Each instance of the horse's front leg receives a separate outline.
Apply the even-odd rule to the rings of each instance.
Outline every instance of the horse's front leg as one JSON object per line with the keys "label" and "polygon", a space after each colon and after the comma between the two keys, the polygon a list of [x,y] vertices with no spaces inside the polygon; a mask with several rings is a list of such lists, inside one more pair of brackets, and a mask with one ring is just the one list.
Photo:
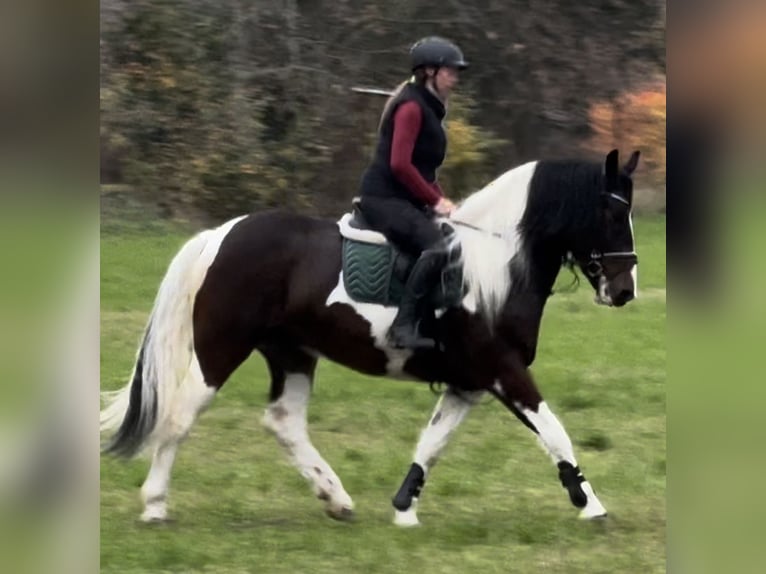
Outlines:
{"label": "horse's front leg", "polygon": [[410,469],[392,502],[395,509],[394,524],[401,526],[413,526],[419,524],[416,512],[417,503],[427,475],[436,463],[454,430],[458,427],[470,409],[484,392],[458,392],[450,388],[441,396],[427,425],[422,431]]}
{"label": "horse's front leg", "polygon": [[571,502],[577,507],[582,509],[579,516],[586,519],[604,516],[608,513],[595,494],[593,488],[585,478],[576,461],[571,441],[564,427],[545,402],[539,392],[529,371],[520,360],[514,358],[504,361],[500,376],[494,383],[491,389],[492,393],[528,427],[537,434],[539,440],[557,465],[562,486],[568,491]]}

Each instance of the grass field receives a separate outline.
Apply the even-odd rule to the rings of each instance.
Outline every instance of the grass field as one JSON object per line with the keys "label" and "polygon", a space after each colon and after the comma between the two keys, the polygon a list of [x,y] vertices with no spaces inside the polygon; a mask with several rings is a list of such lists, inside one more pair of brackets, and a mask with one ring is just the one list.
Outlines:
{"label": "grass field", "polygon": [[[268,379],[261,357],[253,355],[231,379],[180,449],[171,484],[169,508],[173,523],[147,526],[137,522],[141,509],[138,490],[148,471],[148,462],[101,459],[101,568],[103,572],[327,573],[455,573],[492,572],[599,573],[665,572],[665,496],[665,218],[653,217],[635,221],[639,268],[640,298],[620,310],[597,307],[585,280],[575,292],[553,296],[546,311],[534,373],[541,391],[572,437],[581,467],[610,513],[605,521],[581,522],[558,481],[556,469],[528,430],[502,407],[489,399],[475,409],[457,432],[425,488],[419,508],[422,527],[404,530],[393,527],[390,501],[408,467],[420,431],[426,423],[436,400],[426,385],[369,378],[326,362],[320,363],[309,419],[313,443],[337,472],[356,505],[356,523],[338,523],[328,519],[307,485],[260,423],[266,403]],[[101,375],[103,389],[115,389],[125,384],[157,287],[169,262],[186,237],[175,229],[111,229],[102,236]],[[559,286],[566,287],[570,276],[562,275]]]}

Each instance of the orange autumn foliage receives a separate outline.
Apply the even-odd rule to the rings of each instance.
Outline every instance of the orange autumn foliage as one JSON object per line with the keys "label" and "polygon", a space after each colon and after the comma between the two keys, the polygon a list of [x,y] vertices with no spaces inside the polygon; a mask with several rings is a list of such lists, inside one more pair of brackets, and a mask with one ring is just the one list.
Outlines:
{"label": "orange autumn foliage", "polygon": [[666,164],[666,86],[663,80],[647,86],[639,91],[626,93],[611,101],[600,101],[592,104],[589,111],[589,120],[593,135],[586,143],[586,148],[595,153],[602,154],[616,146],[624,154],[628,154],[637,149],[642,153],[638,176],[655,185],[664,184]]}

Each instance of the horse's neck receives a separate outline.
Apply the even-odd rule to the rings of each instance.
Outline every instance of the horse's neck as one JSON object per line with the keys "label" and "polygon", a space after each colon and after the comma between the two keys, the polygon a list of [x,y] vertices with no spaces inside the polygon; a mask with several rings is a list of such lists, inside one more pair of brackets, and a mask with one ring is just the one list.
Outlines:
{"label": "horse's neck", "polygon": [[546,261],[528,261],[526,270],[511,269],[512,276],[517,273],[518,280],[513,282],[513,287],[495,324],[495,332],[508,343],[517,349],[522,355],[527,365],[531,365],[535,357],[541,323],[545,305],[549,296],[559,268],[548,258]]}
{"label": "horse's neck", "polygon": [[507,237],[516,232],[516,227],[521,218],[521,213],[517,218],[509,217],[502,217],[502,213],[499,209],[488,206],[484,209],[480,208],[485,206],[467,205],[469,206],[462,206],[452,215],[452,219],[469,225],[476,229],[492,234]]}
{"label": "horse's neck", "polygon": [[465,199],[455,212],[454,218],[490,232],[505,235],[515,233],[516,227],[521,220],[526,206],[529,181],[534,170],[534,161],[507,172],[477,192]]}
{"label": "horse's neck", "polygon": [[514,310],[514,315],[522,311],[524,307],[530,306],[529,312],[542,314],[543,308],[548,298],[552,292],[552,288],[561,267],[561,258],[552,250],[533,247],[526,251],[520,265],[516,260],[511,265],[509,271],[512,279],[511,283],[512,287],[506,301],[506,307]]}

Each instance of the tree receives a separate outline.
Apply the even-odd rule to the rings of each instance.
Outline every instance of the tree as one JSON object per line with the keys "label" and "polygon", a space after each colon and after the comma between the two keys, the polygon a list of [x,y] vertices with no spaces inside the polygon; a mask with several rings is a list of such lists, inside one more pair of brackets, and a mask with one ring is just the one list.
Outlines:
{"label": "tree", "polygon": [[392,88],[409,76],[407,50],[414,40],[429,33],[448,36],[462,46],[472,67],[463,75],[447,121],[450,137],[448,159],[440,175],[451,195],[473,190],[511,167],[530,159],[574,154],[591,135],[591,102],[615,100],[664,68],[663,2],[604,1],[598,4],[556,0],[479,0],[469,4],[451,0],[391,0],[385,4],[348,0],[260,0],[255,4],[241,0],[108,0],[102,6],[102,143],[110,170],[175,215],[197,210],[217,220],[256,208],[278,206],[330,215],[348,207],[371,154],[383,100],[352,95],[350,85],[365,84]]}
{"label": "tree", "polygon": [[585,147],[597,155],[615,147],[627,151],[638,149],[642,151],[642,171],[648,181],[656,185],[664,185],[666,161],[665,151],[666,147],[665,131],[666,113],[666,86],[664,80],[659,80],[635,91],[622,94],[612,101],[598,101],[591,106],[589,114],[593,135],[586,143]]}

